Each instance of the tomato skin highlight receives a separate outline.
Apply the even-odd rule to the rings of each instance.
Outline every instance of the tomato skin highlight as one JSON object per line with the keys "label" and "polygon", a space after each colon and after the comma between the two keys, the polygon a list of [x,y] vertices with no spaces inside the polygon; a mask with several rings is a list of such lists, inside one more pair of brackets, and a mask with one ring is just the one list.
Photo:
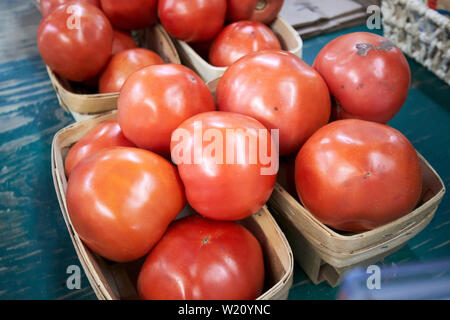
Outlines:
{"label": "tomato skin highlight", "polygon": [[333,122],[320,129],[306,142],[297,155],[295,166],[295,182],[298,195],[305,207],[318,219],[325,224],[339,230],[356,232],[370,230],[395,220],[412,211],[420,199],[422,187],[421,167],[417,154],[410,142],[398,131],[383,124],[355,119],[348,119]]}
{"label": "tomato skin highlight", "polygon": [[376,34],[363,32],[357,32],[341,36],[331,41],[320,51],[315,60],[313,66],[323,77],[336,101],[333,112],[335,119],[344,119],[353,118],[385,123],[392,119],[405,102],[411,82],[411,75],[409,66],[404,54],[387,39]]}
{"label": "tomato skin highlight", "polygon": [[[79,2],[68,3],[59,7],[43,19],[38,27],[37,38],[38,48],[43,61],[57,74],[69,80],[81,82],[92,78],[98,74],[107,63],[111,55],[113,36],[113,30],[109,21],[100,9],[83,0]],[[73,28],[67,27],[70,22],[74,23]],[[72,10],[68,14],[67,10],[70,6]],[[79,27],[76,26],[78,20]]]}
{"label": "tomato skin highlight", "polygon": [[125,138],[119,125],[116,120],[107,120],[95,126],[81,139],[71,147],[65,159],[65,171],[67,178],[73,169],[80,161],[96,152],[106,148],[118,146],[129,147],[134,147],[135,145],[127,139]]}
{"label": "tomato skin highlight", "polygon": [[231,22],[243,20],[252,20],[267,24],[273,21],[277,16],[282,7],[284,0],[266,0],[262,1],[258,0],[227,0],[227,20]]}
{"label": "tomato skin highlight", "polygon": [[329,120],[331,109],[330,97],[327,86],[319,73],[309,66],[298,57],[288,52],[280,50],[267,50],[249,54],[240,59],[227,69],[220,80],[216,93],[216,99],[219,110],[224,111],[241,113],[252,117],[259,121],[269,129],[279,129],[279,147],[280,155],[285,155],[297,152],[303,143],[319,128],[326,124]]}
{"label": "tomato skin highlight", "polygon": [[102,9],[108,17],[115,28],[127,30],[141,29],[155,25],[157,18],[157,0],[129,0],[125,1],[109,0],[100,0]]}
{"label": "tomato skin highlight", "polygon": [[112,57],[107,65],[101,74],[99,81],[99,93],[106,93],[119,92],[127,78],[133,73],[147,66],[165,63],[163,59],[156,53],[150,50],[142,48],[136,48],[132,49],[121,51],[114,55]]}
{"label": "tomato skin highlight", "polygon": [[[201,215],[216,220],[237,220],[245,218],[257,212],[269,199],[275,184],[278,168],[278,155],[271,145],[271,135],[261,123],[254,119],[240,114],[218,111],[202,113],[185,120],[174,132],[171,144],[172,158],[177,164],[179,173],[185,187],[187,199],[191,206]],[[207,132],[214,132],[221,137],[222,147],[218,146],[214,152],[209,153],[205,152],[212,143],[208,140],[203,138],[201,151],[204,156],[197,163],[195,159],[196,147],[196,129],[201,124],[205,137]],[[187,161],[176,161],[178,144],[183,145],[184,149],[192,157]],[[244,146],[237,143],[242,139],[247,139],[247,133],[259,144],[250,146],[248,141]],[[271,160],[264,163],[258,153],[265,148]],[[233,144],[234,157],[232,161],[227,160],[228,152],[227,143]],[[180,130],[189,133],[189,137],[176,140],[175,135]],[[258,132],[266,133],[267,145],[263,144]],[[238,162],[237,155],[246,157],[243,161]],[[216,154],[222,154],[217,159]],[[255,156],[252,162],[251,155]]]}
{"label": "tomato skin highlight", "polygon": [[209,61],[212,65],[220,67],[228,66],[247,54],[264,50],[275,49],[281,49],[280,43],[277,37],[270,28],[263,24],[255,21],[238,21],[227,26],[222,30],[214,40],[209,51]]}
{"label": "tomato skin highlight", "polygon": [[170,156],[170,142],[172,132],[185,120],[198,113],[215,110],[214,98],[203,80],[189,68],[176,64],[165,64],[146,67],[134,73],[127,79],[120,92],[118,102],[118,121],[126,137],[139,147],[150,150],[165,156]]}
{"label": "tomato skin highlight", "polygon": [[74,169],[69,178],[66,195],[68,212],[72,223],[78,235],[91,250],[105,258],[118,262],[128,262],[139,258],[147,254],[163,235],[169,224],[185,206],[184,190],[176,169],[172,164],[157,154],[142,149],[121,147],[114,147],[99,151],[89,157],[82,160]]}
{"label": "tomato skin highlight", "polygon": [[158,7],[158,14],[162,24],[169,34],[175,38],[188,42],[203,42],[212,39],[223,27],[226,14],[226,0],[159,0]]}
{"label": "tomato skin highlight", "polygon": [[264,262],[262,249],[257,239],[244,227],[235,222],[214,221],[195,215],[178,220],[171,224],[166,233],[160,241],[149,254],[140,272],[138,279],[138,291],[141,299],[156,300],[232,300],[236,299],[245,300],[254,300],[261,294],[264,283]]}

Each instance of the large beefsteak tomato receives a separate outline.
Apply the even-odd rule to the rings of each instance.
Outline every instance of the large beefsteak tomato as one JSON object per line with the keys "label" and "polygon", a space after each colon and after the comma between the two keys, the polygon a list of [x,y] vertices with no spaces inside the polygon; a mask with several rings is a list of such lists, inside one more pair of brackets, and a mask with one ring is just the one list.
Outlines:
{"label": "large beefsteak tomato", "polygon": [[141,299],[162,300],[206,300],[210,299],[225,300],[237,299],[248,300],[257,298],[261,293],[264,283],[264,265],[263,254],[260,244],[253,234],[244,227],[235,222],[214,221],[194,215],[176,221],[170,226],[160,242],[156,245],[147,258],[140,272],[138,279],[138,291]]}
{"label": "large beefsteak tomato", "polygon": [[412,211],[421,196],[422,180],[419,159],[413,147],[406,137],[398,131],[383,124],[355,119],[348,119],[333,122],[318,130],[303,146],[297,156],[295,166],[295,181],[298,194],[304,206],[322,222],[336,229],[348,231],[362,231],[372,229],[392,221]]}
{"label": "large beefsteak tomato", "polygon": [[68,212],[72,223],[79,236],[89,248],[98,254],[108,259],[118,262],[127,262],[144,256],[161,238],[170,222],[175,218],[185,205],[185,197],[183,187],[178,175],[177,170],[170,162],[158,155],[149,151],[135,148],[119,147],[114,147],[99,151],[80,161],[71,173],[68,183],[66,196]]}

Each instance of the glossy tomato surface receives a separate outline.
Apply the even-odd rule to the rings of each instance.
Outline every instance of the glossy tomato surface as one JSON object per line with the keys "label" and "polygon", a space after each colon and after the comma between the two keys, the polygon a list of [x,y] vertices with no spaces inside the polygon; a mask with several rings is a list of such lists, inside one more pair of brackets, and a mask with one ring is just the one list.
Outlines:
{"label": "glossy tomato surface", "polygon": [[119,30],[115,29],[114,32],[112,48],[112,55],[113,55],[121,51],[132,49],[137,47],[137,44],[129,32]]}
{"label": "glossy tomato surface", "polygon": [[96,152],[106,148],[117,146],[130,147],[134,147],[134,144],[125,138],[119,125],[116,120],[110,120],[99,123],[95,126],[80,140],[71,147],[65,159],[65,170],[66,176],[69,176],[74,167],[83,159],[91,155]]}
{"label": "glossy tomato surface", "polygon": [[173,134],[171,143],[172,159],[178,166],[179,173],[184,184],[188,201],[197,212],[206,217],[217,220],[239,220],[254,214],[266,203],[273,189],[278,169],[278,155],[271,139],[270,133],[261,123],[254,119],[240,114],[216,111],[199,114],[183,122]]}
{"label": "glossy tomato surface", "polygon": [[118,102],[118,121],[126,137],[138,146],[166,156],[170,155],[170,143],[172,131],[176,129],[183,121],[198,113],[215,110],[215,106],[213,96],[202,79],[191,70],[184,66],[176,64],[166,64],[146,67],[132,74],[125,83],[120,92]]}
{"label": "glossy tomato surface", "polygon": [[101,7],[110,20],[113,26],[119,29],[129,30],[145,28],[151,26],[156,22],[157,14],[157,0],[101,0]]}
{"label": "glossy tomato surface", "polygon": [[298,151],[301,145],[319,128],[328,122],[330,114],[330,96],[326,85],[319,73],[293,54],[279,50],[269,50],[250,54],[240,59],[226,70],[217,87],[216,98],[219,110],[242,113],[252,117],[258,120],[269,129],[279,129],[279,145],[280,155],[284,155]]}
{"label": "glossy tomato surface", "polygon": [[178,220],[171,225],[161,240],[154,248],[147,258],[140,272],[138,279],[138,291],[141,298],[152,300],[208,300],[212,299],[223,300],[232,300],[236,299],[249,300],[255,299],[261,294],[264,283],[264,265],[263,254],[260,244],[253,234],[244,227],[235,222],[214,221],[195,215]]}
{"label": "glossy tomato surface", "polygon": [[333,113],[336,119],[356,118],[384,123],[388,122],[400,109],[405,102],[410,85],[410,69],[406,59],[401,51],[385,38],[375,34],[363,32],[357,32],[344,35],[328,43],[319,53],[314,62],[314,67],[323,77],[336,101]]}
{"label": "glossy tomato surface", "polygon": [[348,119],[333,122],[318,130],[305,144],[297,155],[295,167],[295,181],[298,194],[304,206],[322,222],[336,229],[348,231],[362,231],[372,229],[392,221],[412,211],[420,198],[422,185],[421,170],[418,157],[411,143],[398,131],[383,124],[355,119]]}
{"label": "glossy tomato surface", "polygon": [[273,21],[277,16],[282,7],[284,0],[227,0],[227,17],[228,21],[252,20],[267,24]]}
{"label": "glossy tomato surface", "polygon": [[255,21],[238,21],[227,26],[220,32],[213,42],[209,52],[209,62],[213,65],[220,67],[229,66],[240,58],[250,53],[270,49],[281,49],[280,43],[277,37],[270,28],[263,24]]}
{"label": "glossy tomato surface", "polygon": [[225,20],[226,10],[226,0],[159,0],[158,7],[158,14],[162,24],[171,36],[187,42],[203,42],[212,39],[222,28]]}
{"label": "glossy tomato surface", "polygon": [[72,224],[80,237],[87,246],[96,253],[108,259],[118,262],[132,261],[145,255],[161,238],[170,222],[175,218],[185,205],[185,198],[183,188],[176,169],[169,161],[152,152],[135,148],[115,147],[102,150],[83,160],[75,167],[69,178],[66,197],[68,210]]}
{"label": "glossy tomato surface", "polygon": [[56,8],[69,2],[80,1],[85,1],[90,3],[96,6],[96,7],[100,7],[100,0],[40,0],[39,5],[40,3],[40,10],[43,17],[47,16],[49,14],[55,10]]}
{"label": "glossy tomato surface", "polygon": [[101,93],[118,92],[128,77],[133,73],[147,66],[159,64],[163,64],[164,62],[162,58],[157,54],[150,50],[142,48],[136,48],[132,49],[121,51],[112,57],[100,76],[99,83],[99,92]]}
{"label": "glossy tomato surface", "polygon": [[113,36],[113,30],[111,25],[107,18],[100,9],[86,2],[78,2],[76,3],[69,3],[58,8],[42,20],[39,26],[37,36],[37,41],[40,54],[44,62],[55,72],[66,79],[74,81],[84,81],[92,78],[101,71],[108,61],[111,55]]}

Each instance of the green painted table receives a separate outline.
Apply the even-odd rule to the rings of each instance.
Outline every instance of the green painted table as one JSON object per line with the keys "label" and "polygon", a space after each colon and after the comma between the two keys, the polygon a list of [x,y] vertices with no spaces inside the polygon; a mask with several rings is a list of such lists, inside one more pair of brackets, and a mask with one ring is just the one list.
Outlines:
{"label": "green painted table", "polygon": [[[40,15],[30,0],[2,0],[0,4],[0,97],[0,299],[96,299],[94,294],[85,276],[83,276],[80,290],[70,290],[66,288],[67,266],[79,264],[60,212],[53,186],[50,170],[50,147],[53,136],[59,129],[73,122],[72,118],[61,110],[36,47],[35,37]],[[448,86],[415,62],[409,60],[412,72],[412,86],[406,104],[390,124],[404,133],[440,174],[448,189],[450,185],[450,98]],[[401,264],[414,261],[426,261],[450,256],[450,201],[447,195],[430,225],[402,249],[385,260],[384,264]],[[313,285],[297,265],[294,274],[294,285],[290,292],[289,299],[334,299],[338,289],[330,288],[327,284]],[[309,39],[304,42],[304,60],[311,65],[318,51],[330,40],[345,33],[366,30],[361,26]]]}

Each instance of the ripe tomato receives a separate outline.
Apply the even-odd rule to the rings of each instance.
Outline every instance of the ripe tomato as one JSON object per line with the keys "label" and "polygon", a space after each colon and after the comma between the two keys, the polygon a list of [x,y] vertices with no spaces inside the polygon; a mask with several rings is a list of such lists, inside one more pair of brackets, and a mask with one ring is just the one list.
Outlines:
{"label": "ripe tomato", "polygon": [[275,19],[282,7],[284,0],[227,0],[227,19],[232,22],[242,20],[252,20],[267,24],[271,22]]}
{"label": "ripe tomato", "polygon": [[341,36],[327,44],[319,53],[314,62],[314,67],[323,77],[336,101],[335,109],[333,113],[337,119],[354,118],[386,123],[399,111],[406,99],[410,84],[410,71],[408,63],[400,49],[396,47],[388,40],[378,35],[364,32],[357,32]]}
{"label": "ripe tomato", "polygon": [[269,129],[279,129],[280,155],[285,155],[297,151],[306,140],[310,136],[319,128],[328,122],[330,114],[330,98],[326,84],[318,73],[299,58],[290,53],[277,50],[269,50],[250,54],[242,58],[228,68],[219,82],[216,93],[216,99],[219,110],[242,113],[257,119]]}
{"label": "ripe tomato", "polygon": [[188,42],[202,42],[212,39],[222,28],[224,23],[226,12],[226,0],[159,0],[158,9],[158,13],[162,24],[169,34],[178,39]]}
{"label": "ripe tomato", "polygon": [[[186,189],[186,195],[189,203],[197,212],[206,217],[217,220],[239,220],[256,213],[266,202],[270,196],[274,186],[278,169],[278,155],[271,143],[271,136],[267,129],[255,119],[240,114],[225,112],[209,112],[199,114],[183,122],[173,134],[171,144],[172,158],[177,165],[182,180]],[[264,152],[268,156],[267,161],[260,154]]]}
{"label": "ripe tomato", "polygon": [[240,299],[245,300],[255,299],[261,294],[264,283],[264,263],[262,249],[258,241],[251,232],[236,222],[214,221],[194,215],[179,220],[170,225],[165,235],[149,254],[139,274],[138,281],[138,291],[141,299],[162,300],[207,300],[211,299],[224,300]]}
{"label": "ripe tomato", "polygon": [[[54,11],[54,10],[60,6],[69,2],[74,1],[75,0],[40,0],[40,10],[43,17],[47,16],[49,14]],[[86,1],[96,6],[96,7],[100,7],[100,0],[80,0],[82,1]]]}
{"label": "ripe tomato", "polygon": [[74,167],[83,159],[91,155],[96,152],[106,148],[117,146],[130,147],[134,147],[134,144],[127,140],[123,134],[117,121],[115,120],[109,120],[98,124],[89,131],[84,137],[71,147],[65,159],[65,170],[66,176],[69,176]]}
{"label": "ripe tomato", "polygon": [[100,9],[86,2],[78,2],[74,3],[69,3],[59,7],[41,21],[38,29],[37,38],[39,51],[44,62],[55,72],[66,79],[74,81],[82,81],[87,80],[95,76],[105,66],[109,59],[111,54],[113,38],[113,30],[111,24]]}
{"label": "ripe tomato", "polygon": [[111,0],[101,0],[101,7],[110,20],[113,26],[119,29],[132,30],[145,28],[151,26],[156,22],[157,14],[157,0],[129,0],[125,1]]}
{"label": "ripe tomato", "polygon": [[136,48],[137,44],[130,34],[129,32],[126,32],[118,30],[114,30],[113,42],[112,47],[112,55],[124,50]]}
{"label": "ripe tomato", "polygon": [[265,25],[255,21],[239,21],[229,25],[222,30],[212,43],[209,54],[209,60],[211,64],[221,67],[229,66],[240,58],[250,53],[260,51],[267,49],[281,49],[280,43],[276,35]]}
{"label": "ripe tomato", "polygon": [[412,211],[420,198],[422,185],[421,170],[418,157],[412,145],[400,132],[383,124],[355,119],[350,119],[333,122],[318,130],[305,144],[297,155],[295,169],[295,179],[298,195],[305,207],[323,223],[340,230],[353,231],[369,230],[390,222]]}
{"label": "ripe tomato", "polygon": [[121,89],[118,101],[118,121],[126,137],[140,147],[145,148],[166,156],[170,155],[170,143],[172,131],[176,129],[181,122],[198,113],[215,110],[215,106],[213,96],[202,79],[191,70],[184,66],[176,64],[165,64],[146,67],[132,74],[125,83]]}
{"label": "ripe tomato", "polygon": [[136,48],[119,52],[113,56],[100,76],[99,85],[99,93],[119,92],[121,88],[127,78],[133,73],[147,66],[164,63],[163,59],[156,53],[150,50],[142,48]]}
{"label": "ripe tomato", "polygon": [[74,169],[69,178],[66,195],[68,212],[72,223],[79,236],[89,248],[99,255],[116,262],[125,262],[134,260],[143,256],[160,240],[170,222],[175,218],[185,205],[185,198],[183,188],[175,167],[168,161],[158,155],[142,149],[121,147],[114,147],[99,151],[81,161]]}

